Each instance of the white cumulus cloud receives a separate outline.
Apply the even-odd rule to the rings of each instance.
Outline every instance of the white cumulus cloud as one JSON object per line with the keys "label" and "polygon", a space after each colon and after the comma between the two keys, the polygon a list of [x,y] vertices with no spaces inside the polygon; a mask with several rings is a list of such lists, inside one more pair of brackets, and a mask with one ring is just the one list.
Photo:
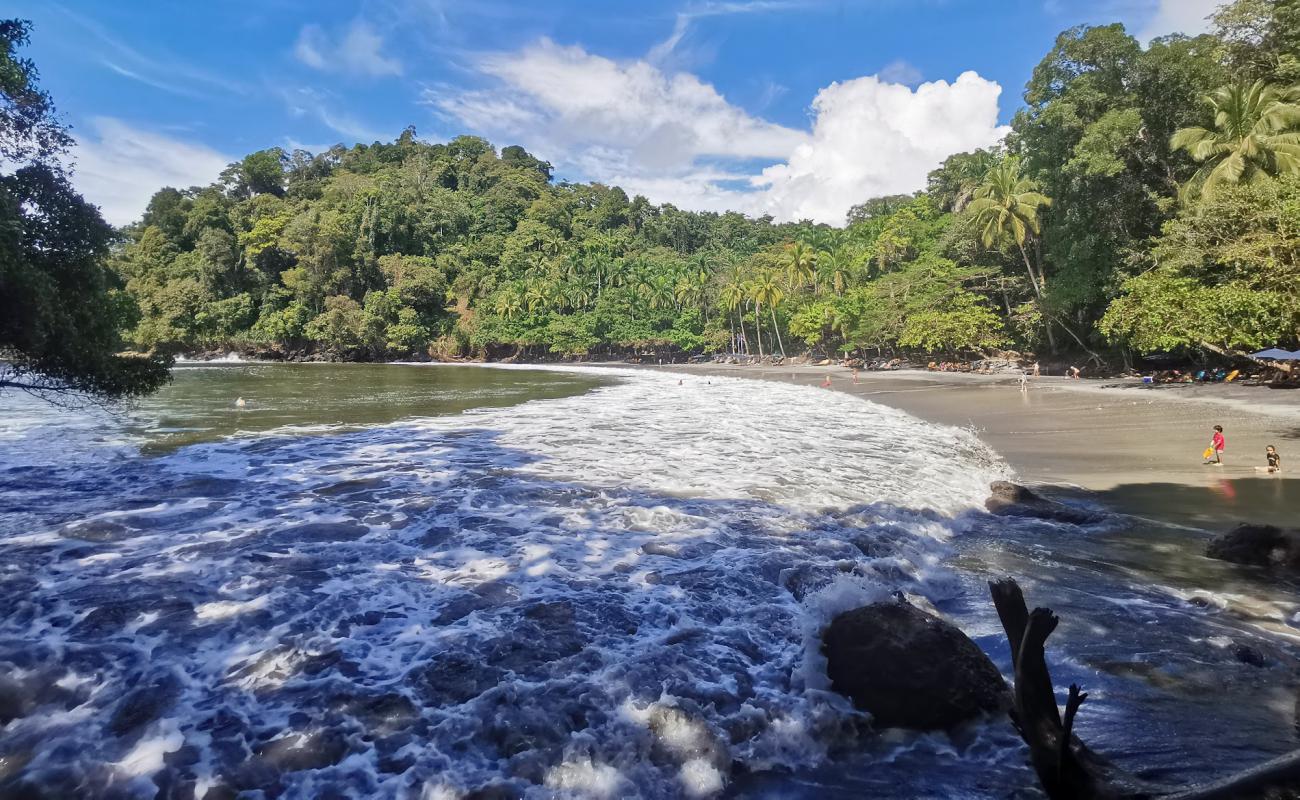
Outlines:
{"label": "white cumulus cloud", "polygon": [[[821,90],[813,101],[811,131],[768,122],[727,100],[715,87],[688,72],[671,72],[648,60],[617,61],[544,39],[519,51],[482,56],[473,64],[488,85],[468,90],[446,86],[427,89],[424,101],[443,114],[501,144],[519,143],[571,175],[618,185],[632,192],[685,208],[770,213],[781,220],[806,218],[841,224],[849,207],[875,195],[913,191],[924,186],[926,174],[951,153],[992,145],[1007,132],[997,124],[1000,86],[969,71],[953,82],[935,81],[912,88],[873,76],[837,83]],[[901,75],[894,69],[890,77],[916,79],[915,74]]]}
{"label": "white cumulus cloud", "polygon": [[528,135],[564,152],[595,146],[605,146],[624,151],[641,166],[662,170],[679,169],[704,156],[776,158],[783,156],[804,137],[802,133],[752,117],[729,102],[710,85],[687,73],[668,74],[646,61],[618,62],[589,53],[579,47],[563,47],[545,39],[521,51],[484,56],[476,63],[480,72],[500,82],[495,89],[466,92],[430,92],[426,98],[440,109],[481,130]]}
{"label": "white cumulus cloud", "polygon": [[115,225],[127,224],[139,218],[153,193],[164,187],[186,188],[212,182],[233,159],[203,145],[183,141],[165,135],[136,128],[116,118],[98,117],[91,120],[92,136],[79,135],[73,154],[75,165],[72,182],[87,200],[99,206],[106,220]]}
{"label": "white cumulus cloud", "polygon": [[820,91],[812,103],[816,116],[811,138],[798,146],[785,162],[766,168],[755,184],[764,187],[764,207],[777,218],[841,223],[848,208],[870,197],[910,192],[924,186],[927,173],[952,154],[992,145],[1005,136],[1008,130],[997,123],[1000,85],[967,71],[953,82],[937,81],[921,84],[915,90],[871,76],[834,84]]}
{"label": "white cumulus cloud", "polygon": [[316,69],[349,73],[372,77],[402,74],[402,66],[400,61],[384,53],[384,39],[365,21],[359,19],[351,21],[345,31],[332,38],[321,26],[314,24],[305,25],[301,30],[294,49],[294,55],[301,62]]}

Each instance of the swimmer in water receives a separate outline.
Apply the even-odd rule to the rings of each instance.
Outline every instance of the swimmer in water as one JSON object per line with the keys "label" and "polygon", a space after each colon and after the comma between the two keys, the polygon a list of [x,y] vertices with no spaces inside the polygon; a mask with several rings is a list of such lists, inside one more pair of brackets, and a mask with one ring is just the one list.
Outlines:
{"label": "swimmer in water", "polygon": [[236,407],[242,409],[246,407],[246,403],[245,399],[241,397],[236,398],[238,399],[234,402]]}

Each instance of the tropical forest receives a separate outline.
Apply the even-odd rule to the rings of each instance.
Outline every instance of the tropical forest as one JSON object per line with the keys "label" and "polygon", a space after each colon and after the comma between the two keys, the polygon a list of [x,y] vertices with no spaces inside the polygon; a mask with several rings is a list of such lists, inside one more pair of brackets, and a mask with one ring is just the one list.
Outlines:
{"label": "tropical forest", "polygon": [[840,227],[688,211],[630,196],[616,186],[558,180],[540,156],[470,136],[429,144],[410,127],[397,140],[313,153],[272,148],[248,154],[209,186],[163,188],[113,248],[111,266],[132,309],[125,339],[138,350],[165,353],[219,349],[357,360],[472,357],[549,358],[734,352],[761,355],[985,354],[1002,348],[1126,363],[1145,354],[1170,353],[1190,360],[1297,342],[1300,315],[1300,7],[1292,3],[1240,0],[1218,10],[1210,35],[1161,37],[1144,46],[1120,25],[1067,29],[1033,71],[1006,140],[997,148],[953,155],[930,174],[927,188],[911,196],[864,197]]}

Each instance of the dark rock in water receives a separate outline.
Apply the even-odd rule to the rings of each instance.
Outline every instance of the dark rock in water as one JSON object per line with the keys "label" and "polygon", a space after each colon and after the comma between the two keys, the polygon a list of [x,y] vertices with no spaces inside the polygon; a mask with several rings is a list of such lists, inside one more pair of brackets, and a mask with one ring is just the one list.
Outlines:
{"label": "dark rock in water", "polygon": [[1264,667],[1268,665],[1268,658],[1257,648],[1247,645],[1235,645],[1233,652],[1234,658],[1241,663],[1260,668]]}
{"label": "dark rock in water", "polygon": [[1289,572],[1300,573],[1300,530],[1284,529],[1270,525],[1241,524],[1217,537],[1209,543],[1205,552],[1208,557],[1239,564],[1281,569]]}
{"label": "dark rock in water", "polygon": [[991,495],[985,502],[985,507],[990,513],[1000,516],[1022,517],[1033,518],[1079,525],[1097,523],[1105,519],[1105,515],[1099,512],[1078,508],[1045,498],[1025,487],[1006,481],[995,481],[990,485]]}
{"label": "dark rock in water", "polygon": [[1008,708],[1010,698],[1004,679],[989,658],[961,630],[938,618],[900,602],[880,602],[838,615],[823,632],[823,649],[833,689],[851,698],[856,707],[871,714],[877,727],[897,727],[921,730],[946,729],[987,713],[994,713]]}

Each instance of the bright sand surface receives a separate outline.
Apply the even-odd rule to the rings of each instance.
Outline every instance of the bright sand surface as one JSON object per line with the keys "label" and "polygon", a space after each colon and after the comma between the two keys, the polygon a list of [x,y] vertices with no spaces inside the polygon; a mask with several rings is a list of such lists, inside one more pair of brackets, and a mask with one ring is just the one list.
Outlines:
{"label": "bright sand surface", "polygon": [[[746,366],[709,364],[663,367],[694,375],[722,375],[784,381],[819,387],[829,374],[832,388],[902,410],[929,421],[972,429],[1010,464],[1022,483],[1099,492],[1102,500],[1130,513],[1148,514],[1181,523],[1212,527],[1239,520],[1298,524],[1300,514],[1300,391],[1229,385],[1144,385],[1137,379],[1073,380],[1057,377],[1032,378],[1022,393],[1017,376],[919,371],[859,372],[856,385],[849,369],[838,366]],[[1204,466],[1201,459],[1216,424],[1224,426],[1227,442],[1223,466]],[[1267,444],[1275,445],[1283,456],[1284,476],[1258,473]],[[869,430],[819,432],[826,436],[872,436]]]}

